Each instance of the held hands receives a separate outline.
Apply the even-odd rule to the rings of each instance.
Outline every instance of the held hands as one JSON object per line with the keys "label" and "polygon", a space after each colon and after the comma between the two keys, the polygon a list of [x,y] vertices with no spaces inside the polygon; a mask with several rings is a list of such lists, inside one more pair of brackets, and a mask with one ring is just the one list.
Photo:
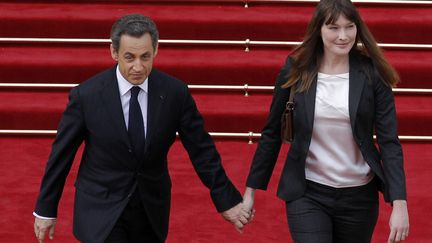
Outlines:
{"label": "held hands", "polygon": [[222,215],[224,219],[234,224],[236,230],[240,233],[244,232],[243,231],[244,226],[252,221],[254,217],[255,211],[253,207],[254,201],[254,196],[253,198],[254,191],[252,188],[248,188],[247,187],[246,192],[250,189],[250,192],[245,194],[243,202],[238,204],[232,208],[228,210],[223,212]]}
{"label": "held hands", "polygon": [[240,203],[230,209],[223,212],[222,213],[223,218],[233,224],[238,232],[242,234],[244,226],[249,223],[252,218],[252,213],[243,209],[243,203]]}
{"label": "held hands", "polygon": [[36,217],[35,218],[34,227],[34,231],[37,239],[38,239],[40,243],[44,243],[46,235],[48,234],[49,239],[53,241],[55,229],[56,219],[43,219]]}
{"label": "held hands", "polygon": [[389,223],[390,228],[390,232],[388,240],[388,243],[400,242],[401,241],[405,240],[408,236],[409,232],[409,219],[407,207],[407,202],[404,200],[396,200],[394,201],[393,202],[393,207]]}

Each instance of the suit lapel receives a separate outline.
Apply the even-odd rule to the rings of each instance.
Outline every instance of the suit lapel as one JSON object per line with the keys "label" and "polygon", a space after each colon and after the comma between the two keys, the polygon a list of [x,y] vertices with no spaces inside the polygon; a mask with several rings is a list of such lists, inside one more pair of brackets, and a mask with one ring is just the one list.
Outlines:
{"label": "suit lapel", "polygon": [[124,119],[124,116],[122,108],[121,103],[118,84],[115,72],[115,67],[111,69],[111,73],[108,78],[109,79],[105,80],[103,88],[101,89],[100,94],[102,100],[105,108],[110,117],[110,121],[111,121],[115,129],[113,130],[118,131],[118,135],[122,141],[123,141],[130,147],[131,147]]}
{"label": "suit lapel", "polygon": [[314,80],[314,81],[311,85],[310,89],[304,92],[304,99],[306,111],[308,125],[312,130],[313,126],[314,119],[315,103],[316,95],[317,83],[316,76]]}
{"label": "suit lapel", "polygon": [[150,143],[151,143],[152,139],[158,128],[158,122],[162,105],[166,99],[166,95],[164,91],[162,86],[163,82],[159,79],[157,75],[155,75],[156,71],[152,71],[149,77],[148,82],[148,101],[147,126],[147,133],[146,140],[145,151],[147,151]]}
{"label": "suit lapel", "polygon": [[355,57],[350,56],[350,60],[349,83],[349,112],[351,124],[352,128],[356,127],[355,126],[356,117],[359,103],[364,86],[365,82],[365,79],[363,74],[361,71],[360,66]]}

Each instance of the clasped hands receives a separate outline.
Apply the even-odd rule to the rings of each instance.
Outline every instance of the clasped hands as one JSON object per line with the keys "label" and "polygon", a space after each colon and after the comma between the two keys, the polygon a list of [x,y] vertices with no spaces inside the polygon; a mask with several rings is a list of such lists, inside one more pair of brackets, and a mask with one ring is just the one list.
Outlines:
{"label": "clasped hands", "polygon": [[254,201],[254,190],[251,188],[246,188],[246,191],[243,197],[243,202],[240,203],[230,209],[223,212],[222,213],[223,218],[233,224],[238,232],[242,233],[245,225],[250,223],[253,219],[254,218],[255,210],[253,207]]}

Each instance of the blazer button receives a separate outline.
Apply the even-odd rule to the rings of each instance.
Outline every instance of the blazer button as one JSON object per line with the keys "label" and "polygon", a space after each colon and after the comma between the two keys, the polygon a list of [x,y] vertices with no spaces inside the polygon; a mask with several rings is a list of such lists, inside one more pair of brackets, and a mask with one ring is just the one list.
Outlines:
{"label": "blazer button", "polygon": [[128,148],[128,152],[131,153],[132,153],[132,149],[130,148]]}

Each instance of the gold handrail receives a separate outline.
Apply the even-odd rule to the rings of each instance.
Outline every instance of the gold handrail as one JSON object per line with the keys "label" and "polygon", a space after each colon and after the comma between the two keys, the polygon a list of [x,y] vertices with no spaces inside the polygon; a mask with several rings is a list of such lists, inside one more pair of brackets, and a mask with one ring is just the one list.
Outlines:
{"label": "gold handrail", "polygon": [[[431,5],[432,3],[431,1],[423,0],[417,0],[419,1],[413,0],[350,0],[357,5],[364,4],[386,4],[407,5]],[[321,0],[243,0],[244,6],[246,8],[248,8],[250,3],[317,3]],[[234,2],[238,2],[235,0],[229,0],[227,1]],[[199,0],[194,0],[197,1],[201,1]],[[211,0],[214,1],[218,1],[216,0]]]}
{"label": "gold handrail", "polygon": [[[272,92],[275,86],[258,86],[245,84],[243,85],[188,85],[189,89],[194,90],[232,91],[243,91],[246,97],[250,91],[265,92]],[[10,88],[45,88],[54,89],[73,88],[79,84],[43,83],[0,83],[0,89],[3,88],[7,89]],[[432,89],[408,88],[393,88],[393,93],[408,94],[432,94]]]}
{"label": "gold handrail", "polygon": [[[420,1],[410,0],[350,0],[354,3],[366,3],[387,4],[432,4],[431,1],[419,0]],[[256,3],[269,2],[275,2],[294,3],[309,3],[307,2],[317,3],[321,1],[319,0],[243,0],[243,2],[247,3],[258,2]],[[231,1],[236,1],[234,0],[228,0]]]}
{"label": "gold handrail", "polygon": [[[258,139],[261,137],[261,133],[256,133],[249,131],[251,132],[244,133],[222,132],[211,132],[209,133],[212,137],[217,138],[232,138],[236,139],[241,138],[247,138],[249,145],[253,143],[254,139]],[[19,135],[24,136],[45,135],[56,135],[57,131],[55,130],[24,130],[0,129],[0,135]],[[411,141],[425,141],[427,142],[432,141],[432,136],[399,136],[399,140],[408,142]],[[376,136],[373,137],[376,139]],[[177,135],[178,137],[178,132]]]}
{"label": "gold handrail", "polygon": [[[263,41],[246,39],[244,40],[192,40],[170,39],[162,39],[158,42],[162,44],[173,45],[240,45],[244,46],[248,50],[252,46],[296,46],[302,43],[301,42],[295,41]],[[112,40],[108,39],[102,39],[80,38],[18,38],[0,37],[0,43],[60,43],[83,44],[110,44]],[[393,43],[378,43],[379,46],[383,48],[413,49],[432,49],[432,44],[415,44]]]}
{"label": "gold handrail", "polygon": [[[245,7],[247,7],[249,3],[317,3],[321,0],[183,0],[179,2],[220,2],[241,3],[245,4]],[[426,5],[431,4],[431,2],[426,0],[352,0],[353,3],[357,3],[362,4],[362,3],[385,4],[405,4],[409,5],[426,4]],[[157,0],[157,2],[178,2],[180,1],[170,0]]]}

